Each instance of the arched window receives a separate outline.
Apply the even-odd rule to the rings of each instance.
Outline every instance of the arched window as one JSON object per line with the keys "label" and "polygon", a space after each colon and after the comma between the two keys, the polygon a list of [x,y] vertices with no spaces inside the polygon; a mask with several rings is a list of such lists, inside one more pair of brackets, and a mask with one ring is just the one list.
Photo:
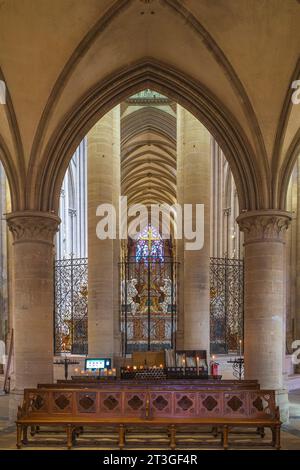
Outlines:
{"label": "arched window", "polygon": [[159,233],[152,225],[148,225],[139,235],[136,244],[136,252],[135,256],[136,258],[136,262],[142,262],[147,263],[149,259],[152,261],[164,261],[164,244],[162,239]]}

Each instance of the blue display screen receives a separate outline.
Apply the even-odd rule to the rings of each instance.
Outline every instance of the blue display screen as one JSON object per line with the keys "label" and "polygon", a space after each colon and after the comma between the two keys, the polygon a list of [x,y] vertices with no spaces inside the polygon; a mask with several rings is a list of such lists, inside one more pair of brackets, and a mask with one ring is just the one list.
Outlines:
{"label": "blue display screen", "polygon": [[110,369],[111,367],[111,359],[109,358],[88,358],[86,359],[85,360],[85,369],[88,370],[106,369]]}

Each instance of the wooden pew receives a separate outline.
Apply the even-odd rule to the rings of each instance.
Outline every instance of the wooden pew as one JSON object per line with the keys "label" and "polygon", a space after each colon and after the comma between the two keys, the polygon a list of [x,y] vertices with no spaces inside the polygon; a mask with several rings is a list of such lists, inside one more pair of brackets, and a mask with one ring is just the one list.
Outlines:
{"label": "wooden pew", "polygon": [[169,390],[162,386],[154,390],[150,387],[113,388],[87,388],[83,389],[77,388],[69,389],[52,388],[25,389],[23,405],[19,408],[17,422],[17,447],[21,448],[23,443],[28,443],[27,431],[29,426],[39,426],[64,427],[67,434],[67,448],[71,449],[80,427],[99,427],[107,425],[116,427],[118,431],[118,442],[119,448],[124,449],[127,429],[140,426],[163,427],[169,431],[169,444],[171,449],[176,449],[176,430],[182,426],[207,426],[218,427],[221,431],[223,449],[227,449],[229,445],[229,434],[232,428],[260,428],[269,427],[272,432],[272,446],[280,450],[280,423],[279,410],[275,403],[275,392],[267,390],[213,390],[175,388]]}
{"label": "wooden pew", "polygon": [[[257,380],[245,380],[229,379],[225,380],[207,379],[203,380],[187,379],[170,379],[161,381],[144,382],[140,380],[108,379],[103,378],[99,379],[88,377],[80,377],[79,380],[71,379],[73,380],[58,380],[58,384],[39,384],[37,388],[87,388],[107,388],[116,387],[119,389],[124,387],[128,388],[137,386],[142,387],[149,387],[153,390],[162,386],[167,390],[176,386],[177,389],[183,388],[188,389],[199,388],[208,390],[214,388],[227,390],[242,389],[259,389],[260,386]],[[35,433],[40,431],[40,427],[32,427],[31,432],[32,437]],[[260,428],[255,431],[262,437],[264,437],[264,428]],[[214,436],[217,436],[218,432],[217,427],[213,427],[211,431]]]}
{"label": "wooden pew", "polygon": [[[185,379],[170,379],[161,381],[144,382],[140,380],[108,379],[107,381],[105,378],[97,379],[89,377],[85,377],[78,381],[74,379],[70,380],[58,380],[57,384],[38,384],[38,388],[60,388],[64,389],[71,388],[100,388],[102,389],[115,387],[118,389],[122,388],[143,387],[149,388],[150,385],[152,390],[159,389],[163,386],[165,390],[172,389],[176,386],[176,389],[180,390],[180,388],[189,389],[194,389],[194,388],[203,390],[218,389],[230,390],[241,389],[253,390],[260,389],[260,386],[257,380],[245,380],[229,379],[225,380],[207,379],[203,380]],[[40,431],[40,427],[31,427],[31,435],[33,436]],[[258,434],[262,437],[265,435],[264,428],[258,428],[255,433]],[[218,434],[218,428],[214,426],[211,430],[212,434],[216,437]]]}
{"label": "wooden pew", "polygon": [[55,384],[38,384],[38,388],[60,388],[64,389],[71,388],[114,388],[123,389],[121,388],[144,387],[148,388],[151,386],[152,389],[164,387],[166,389],[173,389],[175,385],[177,388],[192,389],[222,389],[226,390],[231,389],[259,389],[260,387],[257,380],[235,380],[227,381],[219,380],[221,381],[212,380],[214,381],[204,380],[179,380],[151,381],[144,382],[140,380],[99,380],[85,381],[87,380],[80,381],[60,380]]}

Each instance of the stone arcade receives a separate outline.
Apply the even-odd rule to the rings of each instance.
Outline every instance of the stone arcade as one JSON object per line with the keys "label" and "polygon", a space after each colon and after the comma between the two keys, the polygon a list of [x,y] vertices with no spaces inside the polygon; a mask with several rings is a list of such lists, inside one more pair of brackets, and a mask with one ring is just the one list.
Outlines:
{"label": "stone arcade", "polygon": [[[236,446],[230,425],[252,427],[247,438],[255,447],[267,442],[277,448],[300,449],[300,370],[293,354],[300,336],[300,110],[297,85],[300,78],[300,3],[296,0],[217,0],[93,0],[9,1],[0,4],[0,161],[0,385],[0,448],[14,449],[34,442],[37,447],[46,445],[48,425],[62,424],[54,433],[70,448],[98,433],[100,424],[110,432],[107,419],[115,426],[109,444],[100,433],[98,447],[155,447],[157,442],[172,449],[188,447],[194,439],[189,427],[187,439],[180,427],[182,418],[187,426],[206,426],[212,446]],[[153,206],[194,207],[204,205],[202,224],[204,242],[200,249],[187,249],[187,239],[176,237],[181,228],[179,213],[171,211],[169,234],[163,217],[154,222],[149,216]],[[130,214],[115,218],[117,237],[99,239],[100,206],[111,207],[116,215],[122,211],[125,195]],[[138,204],[146,208],[136,237],[128,235],[125,227],[131,223]],[[90,371],[85,359],[104,360],[104,368]],[[185,217],[194,231],[197,223],[195,210]],[[152,430],[162,424],[162,435],[156,438]],[[286,424],[280,440],[280,420]],[[17,432],[10,430],[17,419]]]}

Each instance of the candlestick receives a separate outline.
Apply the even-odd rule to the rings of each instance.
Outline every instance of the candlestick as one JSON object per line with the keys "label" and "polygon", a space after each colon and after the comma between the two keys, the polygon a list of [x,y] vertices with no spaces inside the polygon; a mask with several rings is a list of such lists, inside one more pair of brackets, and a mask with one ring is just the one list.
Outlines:
{"label": "candlestick", "polygon": [[211,371],[210,369],[210,371],[212,376],[216,375],[215,374],[215,357],[213,354],[211,359],[210,366]]}

